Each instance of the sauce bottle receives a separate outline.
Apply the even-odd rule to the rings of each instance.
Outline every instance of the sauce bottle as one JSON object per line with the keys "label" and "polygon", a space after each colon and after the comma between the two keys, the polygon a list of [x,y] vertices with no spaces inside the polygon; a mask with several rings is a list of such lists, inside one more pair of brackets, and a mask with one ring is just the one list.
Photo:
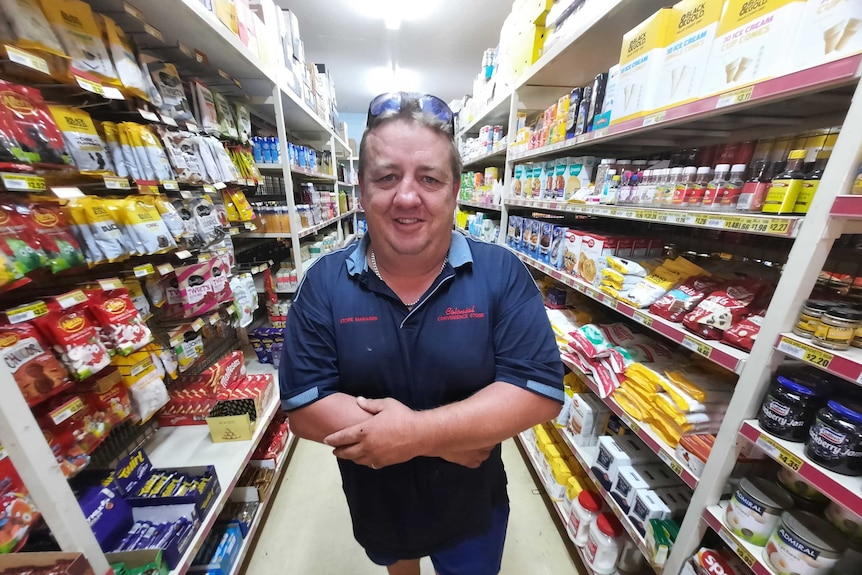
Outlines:
{"label": "sauce bottle", "polygon": [[683,169],[682,174],[676,184],[672,194],[670,207],[674,209],[678,209],[683,207],[687,189],[694,184],[695,178],[696,178],[697,168],[693,166],[688,166]]}
{"label": "sauce bottle", "polygon": [[711,176],[712,170],[709,166],[702,166],[697,169],[695,179],[686,189],[684,201],[685,206],[689,208],[698,208],[702,203],[706,188]]}
{"label": "sauce bottle", "polygon": [[797,149],[790,152],[785,170],[778,174],[773,178],[762,209],[762,213],[781,214],[787,214],[793,211],[799,193],[802,188],[805,176],[802,170],[807,150]]}
{"label": "sauce bottle", "polygon": [[831,154],[831,150],[822,150],[817,153],[813,170],[806,175],[801,189],[794,205],[793,212],[797,214],[806,214],[816,193],[819,186],[822,175]]}
{"label": "sauce bottle", "polygon": [[730,164],[718,164],[715,168],[715,173],[712,179],[707,185],[702,202],[702,207],[704,210],[717,211],[720,206],[721,197],[724,195],[727,184],[727,179],[730,168]]}
{"label": "sauce bottle", "polygon": [[718,209],[722,211],[733,211],[735,210],[744,185],[744,176],[746,164],[734,164],[731,169],[729,178],[723,194],[720,199]]}
{"label": "sauce bottle", "polygon": [[670,173],[665,186],[661,200],[655,203],[661,207],[669,208],[672,204],[673,197],[676,191],[676,186],[682,182],[683,167],[670,168]]}
{"label": "sauce bottle", "polygon": [[658,170],[658,174],[655,179],[655,186],[651,189],[652,195],[651,197],[642,198],[641,204],[650,205],[658,208],[661,205],[668,186],[668,181],[670,177],[670,168],[662,168]]}
{"label": "sauce bottle", "polygon": [[757,160],[752,167],[751,176],[744,184],[737,203],[737,211],[746,212],[760,212],[762,208],[771,180],[771,173],[770,164],[765,160]]}

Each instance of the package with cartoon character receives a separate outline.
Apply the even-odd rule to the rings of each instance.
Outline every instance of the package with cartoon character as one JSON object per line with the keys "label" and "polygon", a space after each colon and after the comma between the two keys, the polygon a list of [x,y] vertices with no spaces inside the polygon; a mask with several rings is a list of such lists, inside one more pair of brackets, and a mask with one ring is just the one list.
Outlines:
{"label": "package with cartoon character", "polygon": [[30,531],[40,520],[40,514],[29,496],[29,492],[14,467],[11,460],[6,454],[2,446],[0,446],[0,477],[4,478],[0,486],[0,554],[20,551],[27,541]]}
{"label": "package with cartoon character", "polygon": [[111,174],[115,173],[112,157],[105,143],[99,134],[89,114],[80,109],[66,106],[50,105],[49,110],[62,133],[66,148],[70,152],[75,165],[81,173],[97,175]]}
{"label": "package with cartoon character", "polygon": [[65,369],[51,352],[34,326],[27,322],[0,326],[0,356],[11,372],[28,405],[35,405],[73,385]]}

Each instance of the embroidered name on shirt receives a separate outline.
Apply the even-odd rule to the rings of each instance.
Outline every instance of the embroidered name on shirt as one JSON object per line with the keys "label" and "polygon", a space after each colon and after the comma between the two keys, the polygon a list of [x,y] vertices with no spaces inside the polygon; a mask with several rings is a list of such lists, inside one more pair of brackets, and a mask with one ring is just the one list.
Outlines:
{"label": "embroidered name on shirt", "polygon": [[437,321],[443,321],[461,320],[472,319],[481,319],[485,317],[485,312],[475,312],[475,305],[468,308],[451,307],[447,308],[444,316],[438,316]]}
{"label": "embroidered name on shirt", "polygon": [[378,321],[378,316],[357,316],[355,317],[348,317],[340,319],[340,324],[344,324],[366,322],[371,322]]}

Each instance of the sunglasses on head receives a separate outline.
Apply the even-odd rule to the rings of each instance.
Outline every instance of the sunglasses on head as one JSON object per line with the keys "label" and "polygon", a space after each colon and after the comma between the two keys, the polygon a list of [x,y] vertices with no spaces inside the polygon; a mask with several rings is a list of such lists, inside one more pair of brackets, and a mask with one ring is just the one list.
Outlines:
{"label": "sunglasses on head", "polygon": [[367,122],[367,129],[382,114],[386,112],[398,113],[405,106],[410,105],[414,106],[424,113],[431,116],[447,126],[450,134],[454,136],[454,116],[448,105],[436,96],[427,94],[423,95],[415,93],[401,92],[391,92],[379,95],[372,100],[369,106]]}

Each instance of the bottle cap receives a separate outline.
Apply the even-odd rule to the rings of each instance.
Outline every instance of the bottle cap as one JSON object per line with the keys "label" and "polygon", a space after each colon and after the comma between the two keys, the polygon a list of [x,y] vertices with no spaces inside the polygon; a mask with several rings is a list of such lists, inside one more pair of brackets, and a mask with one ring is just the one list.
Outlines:
{"label": "bottle cap", "polygon": [[727,164],[719,164],[715,166],[715,171],[718,172],[725,172],[729,170],[731,165]]}
{"label": "bottle cap", "polygon": [[791,160],[799,159],[803,159],[805,158],[807,154],[806,150],[802,149],[803,150],[792,150],[787,158]]}
{"label": "bottle cap", "polygon": [[596,520],[597,526],[600,532],[614,538],[619,537],[622,533],[623,529],[621,524],[615,516],[608,513],[601,513]]}
{"label": "bottle cap", "polygon": [[602,506],[602,502],[598,495],[591,491],[584,489],[579,494],[577,499],[579,504],[587,511],[598,513]]}
{"label": "bottle cap", "polygon": [[744,172],[746,168],[746,164],[734,164],[731,169],[732,172]]}
{"label": "bottle cap", "polygon": [[697,169],[697,174],[701,175],[710,173],[712,171],[710,167],[708,166],[702,166],[698,168]]}
{"label": "bottle cap", "polygon": [[683,169],[683,173],[687,175],[695,174],[697,172],[697,168],[693,166],[688,166]]}
{"label": "bottle cap", "polygon": [[675,167],[670,170],[671,175],[678,175],[683,173],[683,168],[681,167]]}

